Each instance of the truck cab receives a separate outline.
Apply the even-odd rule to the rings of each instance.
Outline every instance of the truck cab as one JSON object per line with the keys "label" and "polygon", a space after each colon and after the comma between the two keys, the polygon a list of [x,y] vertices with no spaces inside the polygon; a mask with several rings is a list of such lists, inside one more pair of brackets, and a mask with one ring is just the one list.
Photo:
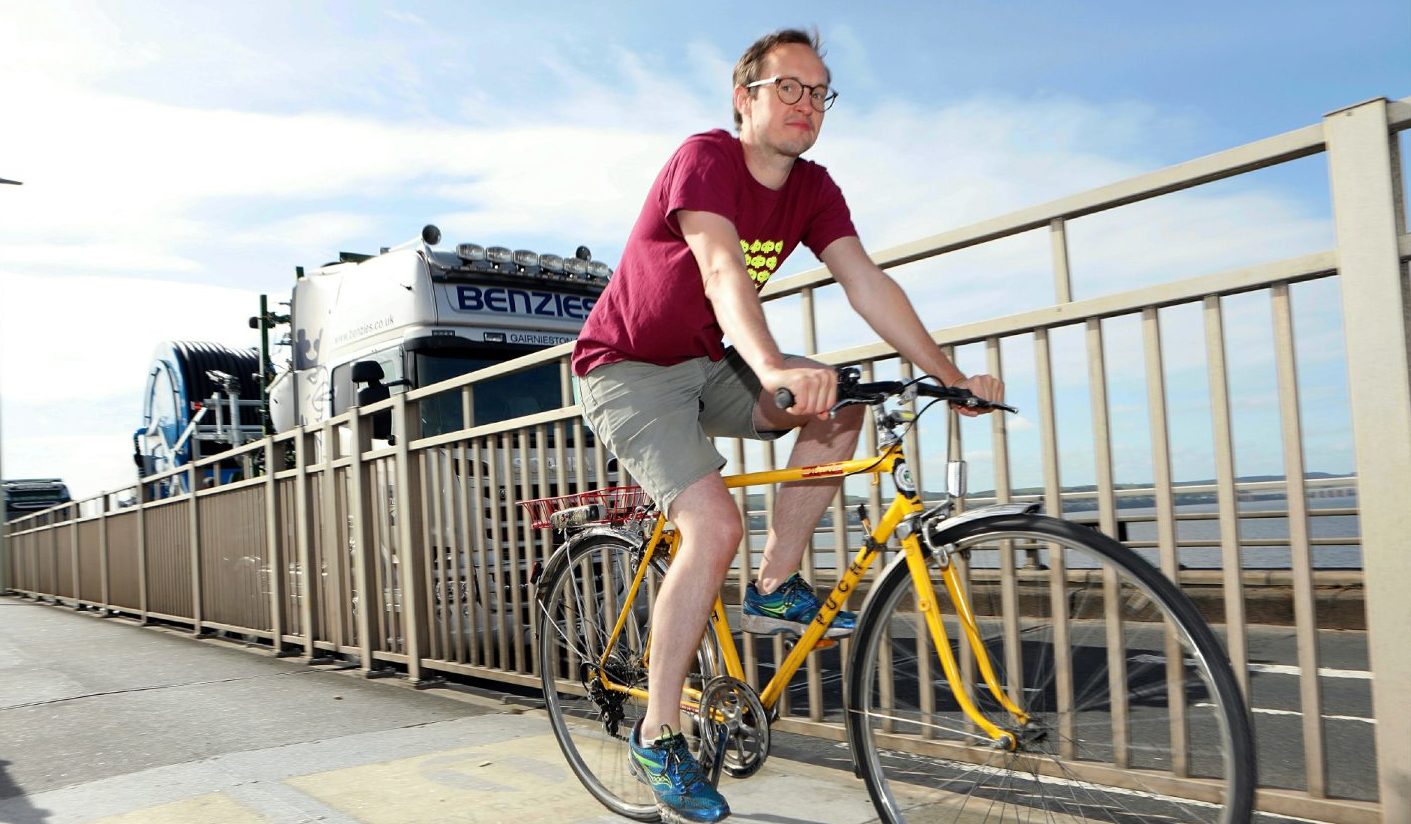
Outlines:
{"label": "truck cab", "polygon": [[[430,385],[574,339],[612,272],[582,247],[571,257],[462,242],[453,250],[433,249],[440,232],[427,226],[420,241],[385,250],[377,255],[348,254],[296,280],[290,306],[290,365],[269,387],[271,421],[276,431],[319,423],[358,404],[354,364],[371,360],[381,366],[383,384],[394,394]],[[421,435],[434,435],[562,407],[565,394],[558,365],[547,364],[475,384],[471,408],[464,408],[461,393],[449,393],[421,402]]]}
{"label": "truck cab", "polygon": [[5,480],[2,482],[5,501],[5,522],[72,502],[67,485],[59,478]]}

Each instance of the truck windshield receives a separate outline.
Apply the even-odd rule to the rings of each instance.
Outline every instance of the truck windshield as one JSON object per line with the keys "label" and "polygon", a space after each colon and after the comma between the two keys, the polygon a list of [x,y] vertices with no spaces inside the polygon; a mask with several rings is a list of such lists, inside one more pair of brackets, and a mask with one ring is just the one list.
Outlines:
{"label": "truck windshield", "polygon": [[58,489],[34,490],[19,490],[11,489],[6,492],[9,501],[18,504],[25,504],[33,507],[43,504],[56,504],[69,502],[70,498],[66,490],[62,487]]}
{"label": "truck windshield", "polygon": [[66,485],[57,482],[44,484],[27,484],[6,482],[4,485],[6,498],[5,521],[36,511],[71,502],[71,498]]}
{"label": "truck windshield", "polygon": [[[481,425],[560,408],[562,403],[559,365],[555,362],[474,384],[472,425]],[[457,350],[449,352],[420,352],[416,354],[416,385],[423,387],[497,364],[526,353],[518,350],[471,352]],[[421,401],[422,436],[442,434],[463,428],[462,397],[459,391],[444,393]]]}

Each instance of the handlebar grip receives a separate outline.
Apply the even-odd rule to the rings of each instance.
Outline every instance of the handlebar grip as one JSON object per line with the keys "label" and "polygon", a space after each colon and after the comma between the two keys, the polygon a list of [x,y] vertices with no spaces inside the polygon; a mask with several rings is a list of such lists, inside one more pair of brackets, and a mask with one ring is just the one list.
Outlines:
{"label": "handlebar grip", "polygon": [[792,392],[787,388],[780,388],[775,391],[774,398],[777,408],[783,410],[787,410],[795,404],[795,398]]}

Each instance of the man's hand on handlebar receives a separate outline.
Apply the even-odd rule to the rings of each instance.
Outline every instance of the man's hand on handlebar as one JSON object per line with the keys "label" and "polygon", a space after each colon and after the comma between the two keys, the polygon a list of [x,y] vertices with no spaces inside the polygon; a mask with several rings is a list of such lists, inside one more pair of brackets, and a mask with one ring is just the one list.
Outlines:
{"label": "man's hand on handlebar", "polygon": [[783,368],[771,370],[758,376],[763,386],[778,389],[786,389],[791,393],[793,403],[784,408],[791,414],[802,416],[815,416],[822,419],[826,419],[837,400],[837,373],[834,368],[805,363],[801,361],[788,361]]}
{"label": "man's hand on handlebar", "polygon": [[[970,416],[988,413],[996,409],[1014,413],[1018,410],[1003,403],[1004,385],[999,379],[986,375],[973,376],[948,387],[929,375],[917,381],[904,382],[898,381],[859,382],[856,368],[846,367],[834,373],[837,383],[833,385],[833,403],[818,415],[822,418],[841,407],[852,404],[876,405],[891,397],[906,396],[915,399],[918,395],[947,401],[958,413]],[[777,408],[799,414],[804,407],[796,403],[792,390],[785,385],[765,383],[778,387],[774,392],[774,401]],[[774,370],[772,374],[778,374],[795,370]],[[811,373],[807,380],[814,380]],[[813,374],[818,370],[808,369]]]}
{"label": "man's hand on handlebar", "polygon": [[[998,404],[1002,404],[1004,399],[1004,385],[1002,381],[992,376],[986,375],[975,375],[953,384],[957,387],[967,389],[977,397]],[[952,403],[952,407],[960,414],[973,417],[993,411],[991,407],[973,408]]]}

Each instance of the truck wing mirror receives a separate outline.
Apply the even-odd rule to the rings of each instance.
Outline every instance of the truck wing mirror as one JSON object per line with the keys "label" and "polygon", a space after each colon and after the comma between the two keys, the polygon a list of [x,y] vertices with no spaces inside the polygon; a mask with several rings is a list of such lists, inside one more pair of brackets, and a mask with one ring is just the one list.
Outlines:
{"label": "truck wing mirror", "polygon": [[356,361],[352,367],[352,382],[357,384],[364,383],[377,383],[383,380],[385,376],[384,370],[379,362],[372,360]]}
{"label": "truck wing mirror", "polygon": [[[381,382],[385,375],[381,366],[377,361],[367,360],[353,363],[352,377],[353,383],[368,384],[357,391],[358,406],[364,406],[388,399],[390,395],[390,388]],[[372,439],[391,441],[392,436],[392,421],[391,410],[382,410],[371,414]]]}

